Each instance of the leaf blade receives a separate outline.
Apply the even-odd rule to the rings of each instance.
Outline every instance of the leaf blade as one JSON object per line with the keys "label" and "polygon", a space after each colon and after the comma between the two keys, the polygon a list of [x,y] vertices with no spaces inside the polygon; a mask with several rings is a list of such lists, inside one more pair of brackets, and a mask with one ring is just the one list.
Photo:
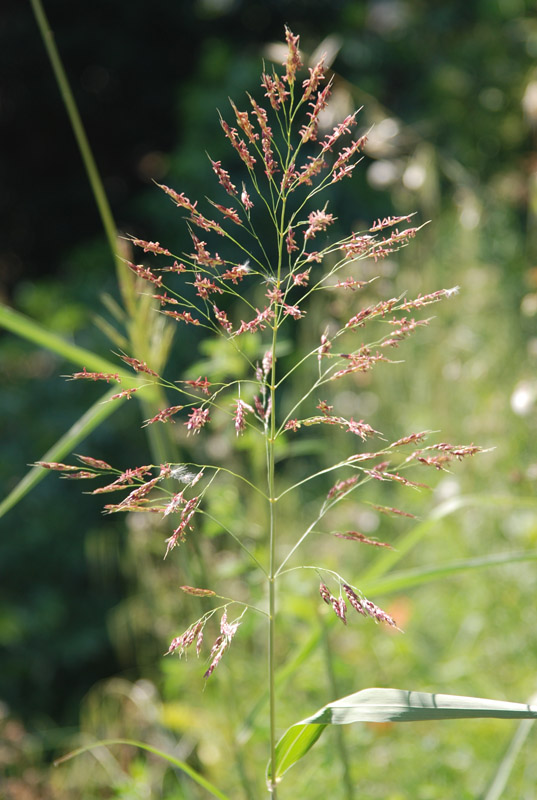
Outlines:
{"label": "leaf blade", "polygon": [[[336,700],[320,709],[312,715],[290,727],[277,743],[274,778],[279,781],[287,770],[308,752],[329,724],[351,724],[357,722],[398,722],[437,721],[450,719],[487,718],[514,719],[537,719],[537,706],[480,698],[385,688],[370,688]],[[270,762],[266,773],[272,775]],[[308,726],[315,728],[307,733]]]}

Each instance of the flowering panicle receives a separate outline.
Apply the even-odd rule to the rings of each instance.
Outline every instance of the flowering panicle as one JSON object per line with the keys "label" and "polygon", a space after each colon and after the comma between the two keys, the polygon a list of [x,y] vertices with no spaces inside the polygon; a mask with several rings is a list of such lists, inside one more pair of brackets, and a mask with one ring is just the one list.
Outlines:
{"label": "flowering panicle", "polygon": [[[144,292],[159,304],[158,313],[197,329],[180,343],[186,350],[207,330],[219,337],[221,348],[207,349],[218,376],[172,381],[161,378],[145,361],[121,354],[120,359],[139,373],[146,373],[165,390],[178,392],[184,405],[168,405],[142,424],[171,423],[182,410],[180,433],[187,451],[194,448],[197,434],[211,435],[211,418],[238,437],[248,428],[264,435],[268,483],[260,493],[269,505],[271,548],[260,548],[258,554],[272,551],[267,577],[275,582],[289,558],[325,516],[352,493],[354,497],[374,480],[414,488],[429,488],[406,477],[406,470],[424,466],[442,472],[454,462],[483,451],[475,445],[423,444],[430,431],[413,432],[374,452],[358,452],[313,472],[280,492],[274,476],[275,460],[300,453],[301,443],[281,443],[283,433],[328,424],[360,438],[356,449],[380,432],[363,420],[341,415],[342,391],[318,400],[315,412],[304,411],[306,401],[347,378],[355,384],[378,362],[392,363],[385,354],[430,321],[413,317],[424,307],[457,294],[458,287],[420,294],[412,300],[403,296],[384,299],[368,296],[361,304],[356,293],[374,281],[369,272],[358,273],[359,261],[383,259],[408,244],[419,231],[412,214],[382,217],[326,247],[322,242],[337,218],[315,196],[352,173],[361,160],[367,136],[356,131],[358,111],[319,133],[334,81],[324,77],[324,55],[302,79],[299,40],[286,26],[287,55],[284,74],[262,74],[266,108],[248,95],[248,110],[241,110],[231,101],[235,128],[221,117],[221,129],[241,162],[240,190],[220,161],[209,159],[221,197],[207,200],[211,219],[189,197],[165,185],[159,185],[182,213],[192,242],[178,258],[158,242],[129,237],[132,244],[147,253],[151,266],[126,262],[135,276],[154,285]],[[259,488],[233,464],[193,467],[193,463],[146,465],[121,471],[98,459],[79,455],[82,467],[50,462],[37,462],[45,469],[54,470],[71,479],[91,479],[105,475],[108,483],[91,494],[121,493],[122,501],[104,506],[106,512],[148,512],[161,514],[166,525],[165,557],[189,537],[206,492],[215,478],[238,476],[247,488]],[[274,511],[279,498],[308,481],[334,472],[333,484],[319,501],[319,512],[313,524],[291,544],[280,565],[273,562],[285,548]],[[182,655],[191,647],[200,655],[207,622],[220,610],[219,632],[211,647],[205,679],[212,675],[235,636],[245,612],[232,622],[228,621],[228,597],[224,605],[210,610],[172,641],[167,652]],[[337,578],[340,587],[335,595],[321,582],[319,594],[344,625],[348,623],[349,606],[361,615],[397,628],[395,620],[331,570],[324,570]],[[312,293],[329,289],[331,299],[344,288],[326,310],[315,305],[310,324],[328,317],[316,346],[304,349],[301,336],[291,338],[297,352],[287,355],[279,329],[304,318]],[[290,402],[289,378],[306,363],[315,365],[315,381]],[[349,529],[325,531],[333,537],[378,548],[390,548],[390,544]],[[121,383],[119,373],[88,372],[85,368],[68,378]],[[255,228],[263,213],[273,225],[274,239],[262,242]],[[181,591],[196,598],[216,597],[214,590],[183,585]],[[153,384],[153,380],[134,380],[137,385],[112,397],[127,398]],[[368,504],[379,513],[410,518],[414,516],[396,507]],[[256,563],[260,564],[238,532],[221,525]],[[368,342],[360,338],[372,320],[382,330]],[[269,625],[274,625],[274,596],[269,593]],[[207,451],[216,459],[223,450],[207,442]],[[164,285],[164,278],[182,284],[180,291]],[[241,357],[239,370],[233,373],[236,354]],[[215,252],[215,236],[224,241]],[[249,344],[239,338],[253,333]]]}

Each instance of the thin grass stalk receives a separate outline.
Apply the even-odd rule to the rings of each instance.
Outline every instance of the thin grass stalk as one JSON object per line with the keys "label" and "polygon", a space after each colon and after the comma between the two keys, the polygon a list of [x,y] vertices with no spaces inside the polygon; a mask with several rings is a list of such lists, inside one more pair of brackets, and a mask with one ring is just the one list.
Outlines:
{"label": "thin grass stalk", "polygon": [[[341,764],[342,772],[342,781],[345,794],[345,800],[355,800],[355,794],[352,780],[349,755],[347,750],[344,731],[341,726],[337,726],[335,731],[336,747],[337,756]],[[321,630],[324,657],[327,675],[331,696],[339,697],[340,693],[337,684],[334,667],[333,651],[330,644],[328,627],[324,616],[319,615],[319,623]]]}
{"label": "thin grass stalk", "polygon": [[45,13],[41,0],[30,0],[36,21],[45,47],[64,103],[91,187],[106,236],[114,261],[118,280],[124,301],[131,314],[135,309],[135,297],[131,287],[127,269],[117,252],[117,230],[103,185],[72,91],[55,42],[54,36]]}

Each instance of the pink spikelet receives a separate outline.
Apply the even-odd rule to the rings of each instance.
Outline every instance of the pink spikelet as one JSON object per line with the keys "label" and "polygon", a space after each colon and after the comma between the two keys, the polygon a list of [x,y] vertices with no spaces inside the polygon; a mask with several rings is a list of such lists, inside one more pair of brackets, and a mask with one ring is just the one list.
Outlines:
{"label": "pink spikelet", "polygon": [[236,620],[232,623],[228,623],[227,618],[227,613],[225,610],[221,618],[220,629],[220,634],[215,641],[210,653],[211,662],[207,670],[204,675],[205,680],[210,677],[220,662],[225,652],[231,644],[232,640],[236,633],[240,624],[240,619]]}

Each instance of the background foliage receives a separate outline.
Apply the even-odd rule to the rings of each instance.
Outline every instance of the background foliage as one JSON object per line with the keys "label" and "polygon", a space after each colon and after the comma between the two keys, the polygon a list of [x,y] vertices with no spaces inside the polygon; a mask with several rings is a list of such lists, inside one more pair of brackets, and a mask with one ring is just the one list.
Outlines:
{"label": "background foliage", "polygon": [[[440,5],[394,0],[371,2],[130,2],[117,0],[76,6],[52,0],[45,6],[120,230],[181,250],[185,231],[173,208],[151,183],[162,181],[195,198],[210,194],[214,187],[206,157],[229,158],[214,108],[227,112],[227,95],[240,102],[245,90],[257,92],[260,59],[269,43],[281,40],[284,21],[298,34],[306,54],[325,40],[338,51],[333,65],[340,107],[364,105],[362,127],[373,125],[370,150],[358,177],[333,196],[342,232],[389,213],[418,212],[419,220],[433,219],[412,247],[380,266],[379,294],[418,293],[460,283],[460,295],[437,310],[434,324],[401,352],[407,364],[378,371],[358,385],[352,411],[393,439],[411,430],[440,429],[449,441],[472,441],[496,450],[439,478],[433,495],[369,495],[370,501],[404,506],[424,519],[447,498],[479,494],[487,499],[443,517],[400,565],[406,569],[492,553],[535,549],[537,530],[531,501],[537,473],[534,449],[537,339],[534,328],[537,305],[535,161],[537,22],[531,4],[518,0]],[[184,629],[185,610],[175,587],[200,567],[195,552],[161,561],[163,537],[138,519],[129,524],[99,515],[101,504],[72,485],[49,477],[4,518],[0,552],[0,683],[7,797],[27,797],[88,797],[199,797],[191,785],[149,759],[130,752],[99,757],[100,771],[89,760],[51,775],[44,766],[52,753],[65,750],[78,726],[92,735],[135,736],[188,757],[234,796],[258,796],[250,766],[229,750],[229,725],[241,724],[259,699],[249,662],[264,644],[259,634],[242,635],[217,681],[202,695],[201,663],[161,660],[169,638]],[[370,626],[339,632],[327,625],[308,579],[295,579],[283,663],[303,652],[301,667],[282,683],[283,728],[323,704],[335,685],[340,695],[378,684],[523,700],[535,690],[534,568],[531,562],[463,574],[390,595],[391,610],[408,633],[398,638]],[[5,58],[0,255],[1,299],[66,337],[109,358],[112,346],[94,320],[103,290],[117,297],[115,273],[81,163],[29,5],[8,1],[2,11],[0,34]],[[421,741],[395,726],[362,726],[347,734],[354,781],[367,798],[442,797],[476,797],[486,785],[511,733],[507,723],[473,722],[419,727]],[[0,340],[2,447],[0,476],[6,495],[33,462],[101,395],[98,387],[62,382],[58,376],[72,371],[69,364],[7,333]],[[134,401],[97,430],[79,451],[127,466],[147,461],[147,447]],[[322,797],[334,779],[332,745],[324,742],[293,776],[295,794],[315,782]],[[230,595],[245,581],[237,554],[208,527],[202,546],[205,557],[217,561]],[[186,360],[197,344],[184,328],[177,337],[169,367],[175,376],[204,372],[211,354],[201,347],[193,365]],[[410,526],[354,508],[352,526],[396,543]],[[537,775],[529,754],[514,775],[510,796],[530,797]],[[241,740],[262,764],[264,709],[244,728]],[[219,516],[232,518],[238,501],[230,485],[215,498]],[[376,557],[344,542],[360,572]],[[226,684],[236,692],[235,721],[218,698]],[[230,445],[222,435],[209,445],[224,455]],[[418,742],[430,756],[414,766]],[[329,636],[334,656],[321,644]]]}

